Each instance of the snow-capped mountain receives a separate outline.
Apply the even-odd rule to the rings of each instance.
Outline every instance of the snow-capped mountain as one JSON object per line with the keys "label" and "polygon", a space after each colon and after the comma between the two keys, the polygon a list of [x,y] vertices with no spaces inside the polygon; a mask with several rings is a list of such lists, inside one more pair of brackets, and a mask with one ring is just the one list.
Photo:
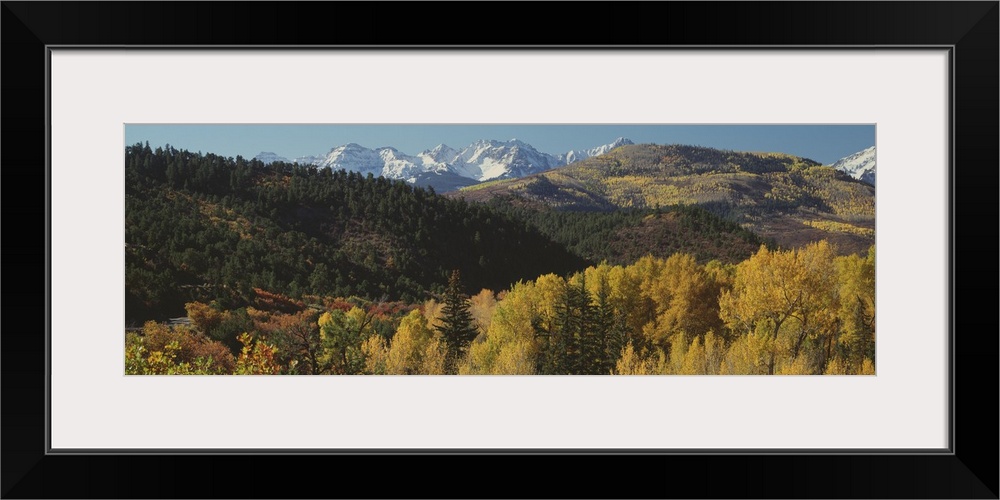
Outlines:
{"label": "snow-capped mountain", "polygon": [[568,164],[583,160],[594,156],[598,156],[606,153],[618,147],[625,145],[630,145],[635,144],[630,140],[623,137],[616,138],[616,140],[609,144],[583,151],[572,150],[560,157],[564,164]]}
{"label": "snow-capped mountain", "polygon": [[334,148],[316,165],[336,170],[340,169],[364,174],[371,173],[375,175],[381,175],[386,163],[378,150],[369,149],[355,143],[351,143]]}
{"label": "snow-capped mountain", "polygon": [[303,165],[317,165],[325,158],[321,156],[304,156],[295,158],[291,160],[285,157],[272,152],[264,152],[262,151],[253,158],[265,164],[268,164],[276,162],[295,163]]}
{"label": "snow-capped mountain", "polygon": [[275,162],[288,162],[287,158],[280,156],[275,153],[271,152],[261,152],[253,158],[267,164]]}
{"label": "snow-capped mountain", "polygon": [[[608,152],[617,147],[634,143],[626,138],[618,138],[612,143],[581,151],[574,150],[557,156],[541,152],[526,142],[516,139],[505,141],[481,140],[461,149],[455,149],[442,144],[413,156],[403,153],[392,147],[370,149],[354,143],[333,148],[324,156],[307,156],[296,158],[294,162],[367,174],[380,175],[388,178],[405,180],[411,183],[423,183],[440,178],[449,178],[449,185],[456,185],[455,176],[468,179],[470,183],[498,179],[523,177]],[[273,153],[262,153],[255,157],[265,163],[288,160]]]}
{"label": "snow-capped mountain", "polygon": [[490,140],[480,140],[461,150],[453,160],[447,163],[454,173],[480,181],[521,177],[553,168],[562,165],[558,157],[537,151],[533,146],[517,139],[512,139],[505,142]]}
{"label": "snow-capped mountain", "polygon": [[875,147],[873,146],[841,159],[834,163],[831,167],[842,171],[854,178],[875,185],[876,170],[875,153]]}
{"label": "snow-capped mountain", "polygon": [[309,155],[298,157],[292,160],[293,163],[297,163],[301,165],[317,165],[324,160],[324,156],[316,156]]}
{"label": "snow-capped mountain", "polygon": [[444,144],[440,144],[433,149],[422,152],[421,155],[431,159],[437,162],[442,162],[451,161],[458,155],[458,151]]}

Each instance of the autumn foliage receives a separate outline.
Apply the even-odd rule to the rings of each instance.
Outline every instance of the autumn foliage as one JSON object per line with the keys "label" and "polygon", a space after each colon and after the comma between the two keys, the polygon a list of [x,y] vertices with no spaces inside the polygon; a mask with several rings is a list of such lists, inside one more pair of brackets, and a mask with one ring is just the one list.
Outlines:
{"label": "autumn foliage", "polygon": [[[249,374],[432,375],[447,374],[742,375],[875,374],[875,250],[841,257],[825,240],[795,249],[773,250],[763,246],[747,260],[733,265],[712,261],[701,265],[691,254],[678,253],[665,258],[646,256],[627,266],[601,264],[567,276],[543,275],[532,281],[521,281],[498,294],[486,289],[470,297],[461,294],[455,274],[448,295],[419,304],[320,297],[300,301],[258,290],[259,306],[232,311],[197,302],[187,304],[192,326],[170,326],[148,322],[139,334],[131,333],[126,338],[126,372],[140,374]],[[235,348],[214,339],[237,324],[248,327],[237,335]]]}

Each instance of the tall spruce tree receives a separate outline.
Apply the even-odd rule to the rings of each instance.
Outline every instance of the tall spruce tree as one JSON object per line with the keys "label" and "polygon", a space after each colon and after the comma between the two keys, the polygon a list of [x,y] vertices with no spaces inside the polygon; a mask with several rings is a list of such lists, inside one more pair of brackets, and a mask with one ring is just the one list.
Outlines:
{"label": "tall spruce tree", "polygon": [[579,285],[575,285],[568,280],[564,282],[554,305],[554,316],[551,327],[547,329],[539,322],[534,325],[536,335],[542,343],[539,366],[541,373],[548,374],[570,375],[600,373],[601,344],[602,340],[594,329],[595,317],[595,310],[583,279]]}
{"label": "tall spruce tree", "polygon": [[445,304],[442,310],[443,318],[439,330],[447,344],[448,355],[446,361],[446,370],[450,373],[455,373],[457,362],[467,350],[472,341],[478,333],[472,322],[473,320],[468,299],[463,293],[459,270],[452,270],[445,296]]}

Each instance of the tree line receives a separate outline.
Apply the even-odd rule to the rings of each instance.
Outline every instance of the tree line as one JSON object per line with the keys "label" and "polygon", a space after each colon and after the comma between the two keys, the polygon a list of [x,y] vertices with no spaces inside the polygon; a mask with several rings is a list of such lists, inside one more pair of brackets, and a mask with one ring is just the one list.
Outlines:
{"label": "tree line", "polygon": [[838,256],[831,244],[819,242],[798,249],[776,250],[763,246],[746,261],[729,264],[714,260],[701,265],[691,254],[677,253],[665,258],[646,256],[628,265],[599,264],[574,273],[541,275],[533,280],[519,282],[496,293],[486,288],[471,296],[465,292],[460,272],[452,272],[442,297],[418,303],[378,301],[310,296],[298,299],[259,290],[253,305],[230,311],[217,304],[187,303],[192,325],[171,327],[149,321],[141,332],[127,335],[126,368],[128,373],[422,374],[595,374],[874,374],[875,361],[875,324],[874,247],[865,255]]}

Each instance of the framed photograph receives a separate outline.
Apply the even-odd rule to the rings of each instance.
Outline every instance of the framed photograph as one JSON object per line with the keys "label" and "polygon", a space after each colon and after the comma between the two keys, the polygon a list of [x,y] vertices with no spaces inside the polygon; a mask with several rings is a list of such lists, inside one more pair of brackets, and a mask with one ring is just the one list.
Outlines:
{"label": "framed photograph", "polygon": [[[43,213],[45,233],[30,250],[18,238],[5,248],[21,258],[44,256],[45,274],[40,291],[8,297],[9,317],[45,318],[9,329],[4,339],[3,497],[96,496],[302,496],[293,484],[260,484],[245,467],[276,475],[335,467],[358,482],[336,495],[368,496],[365,487],[420,460],[476,475],[483,454],[512,469],[557,454],[589,473],[658,471],[654,484],[549,485],[528,495],[671,496],[671,477],[707,485],[683,497],[998,497],[996,428],[975,423],[996,421],[996,355],[996,322],[967,312],[974,296],[996,293],[956,274],[976,262],[995,262],[995,218],[997,147],[997,2],[728,4],[719,24],[693,29],[722,5],[677,3],[627,6],[629,29],[614,28],[615,47],[566,34],[576,45],[516,45],[470,33],[462,45],[438,45],[434,35],[378,40],[357,19],[375,19],[379,4],[113,4],[5,2],[3,7],[7,186],[44,185],[44,207],[36,194],[16,196],[7,211],[35,235]],[[458,16],[445,6],[394,6],[390,16],[411,25]],[[206,490],[163,467],[197,476],[232,467],[244,475]],[[569,16],[576,27],[611,23],[596,4],[581,4]],[[441,495],[441,485],[413,486],[416,475],[376,496]],[[490,496],[526,496],[514,483],[497,485]],[[324,29],[325,8],[350,28]]]}

